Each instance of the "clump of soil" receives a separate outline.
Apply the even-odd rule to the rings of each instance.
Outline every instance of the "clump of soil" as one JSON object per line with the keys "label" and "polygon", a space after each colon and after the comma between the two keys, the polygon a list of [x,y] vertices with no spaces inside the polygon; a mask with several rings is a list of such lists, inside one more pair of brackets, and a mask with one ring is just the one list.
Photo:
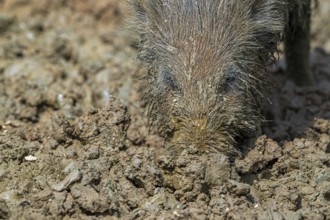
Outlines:
{"label": "clump of soil", "polygon": [[188,148],[179,152],[165,147],[165,141],[148,128],[143,103],[139,94],[140,81],[135,79],[145,72],[134,60],[137,53],[132,35],[122,24],[127,11],[123,2],[114,0],[82,1],[38,1],[5,0],[0,2],[0,203],[0,219],[115,219],[119,218],[128,219],[327,219],[330,213],[330,56],[326,51],[328,42],[324,36],[325,26],[330,19],[327,13],[321,13],[330,4],[321,0],[322,8],[316,19],[313,30],[314,42],[318,47],[311,52],[311,61],[319,83],[313,87],[298,87],[286,80],[284,65],[279,61],[276,69],[270,70],[271,83],[278,85],[265,90],[265,103],[263,109],[265,120],[262,136],[249,146],[243,156],[233,161],[222,154],[202,154],[194,149]]}

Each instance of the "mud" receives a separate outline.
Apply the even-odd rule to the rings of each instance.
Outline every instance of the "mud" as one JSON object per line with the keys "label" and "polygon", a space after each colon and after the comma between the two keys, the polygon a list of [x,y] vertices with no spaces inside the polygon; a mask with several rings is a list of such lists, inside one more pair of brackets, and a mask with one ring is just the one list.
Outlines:
{"label": "mud", "polygon": [[165,141],[146,126],[147,119],[144,113],[144,103],[139,96],[140,83],[138,79],[144,71],[134,60],[137,54],[132,33],[122,27],[127,10],[123,1],[108,0],[89,1],[5,0],[0,2],[0,207],[0,219],[226,219],[330,219],[330,83],[329,16],[330,6],[327,0],[320,1],[321,7],[314,16],[313,31],[313,49],[311,53],[311,62],[319,83],[313,87],[298,87],[286,80],[285,64],[281,60],[274,66],[269,68],[269,86],[265,90],[263,135],[241,147],[245,150],[243,157],[233,161],[220,154],[201,154],[189,148],[179,152],[165,147]]}

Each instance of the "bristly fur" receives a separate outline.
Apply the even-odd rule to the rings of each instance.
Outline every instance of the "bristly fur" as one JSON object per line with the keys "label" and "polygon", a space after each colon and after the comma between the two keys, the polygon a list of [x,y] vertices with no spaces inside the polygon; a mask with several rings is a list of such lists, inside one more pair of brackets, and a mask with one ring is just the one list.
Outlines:
{"label": "bristly fur", "polygon": [[150,0],[131,0],[131,5],[135,13],[135,21],[134,26],[141,36],[141,41],[139,57],[141,61],[145,62],[149,69],[145,94],[149,104],[148,112],[153,125],[159,127],[163,134],[167,135],[169,131],[174,131],[172,143],[178,145],[193,145],[209,151],[219,151],[229,154],[238,154],[235,144],[237,139],[254,136],[259,128],[261,119],[259,111],[261,88],[266,64],[271,58],[276,49],[282,31],[284,27],[286,0]]}

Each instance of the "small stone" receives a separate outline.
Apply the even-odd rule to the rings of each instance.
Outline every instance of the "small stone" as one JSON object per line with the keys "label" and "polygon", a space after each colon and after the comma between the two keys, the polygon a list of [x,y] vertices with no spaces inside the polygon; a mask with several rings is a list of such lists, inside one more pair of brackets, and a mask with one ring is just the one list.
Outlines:
{"label": "small stone", "polygon": [[60,192],[66,189],[71,185],[81,180],[82,176],[82,174],[79,169],[75,169],[77,170],[73,170],[64,180],[59,183],[55,184],[51,184],[51,189],[55,191]]}
{"label": "small stone", "polygon": [[26,156],[23,158],[27,161],[36,161],[37,159],[37,157],[30,155]]}

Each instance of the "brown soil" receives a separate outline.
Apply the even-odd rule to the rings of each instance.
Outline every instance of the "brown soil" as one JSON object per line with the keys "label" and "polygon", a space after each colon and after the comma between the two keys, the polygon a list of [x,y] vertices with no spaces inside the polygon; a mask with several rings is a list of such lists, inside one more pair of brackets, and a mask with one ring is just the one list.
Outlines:
{"label": "brown soil", "polygon": [[330,213],[330,70],[329,39],[330,5],[328,0],[320,0],[321,5],[315,16],[313,27],[314,48],[311,53],[311,61],[318,80],[317,87],[298,87],[288,81],[281,60],[276,69],[270,68],[270,88],[265,89],[265,103],[263,109],[265,120],[263,132],[246,152],[244,157],[232,161],[220,154],[201,154],[189,148],[179,153],[165,147],[164,140],[148,129],[143,102],[140,98],[138,77],[144,72],[134,60],[137,52],[134,46],[134,35],[122,26],[127,10],[123,2],[118,0],[56,0],[0,0],[0,219],[222,219],[329,219]]}

